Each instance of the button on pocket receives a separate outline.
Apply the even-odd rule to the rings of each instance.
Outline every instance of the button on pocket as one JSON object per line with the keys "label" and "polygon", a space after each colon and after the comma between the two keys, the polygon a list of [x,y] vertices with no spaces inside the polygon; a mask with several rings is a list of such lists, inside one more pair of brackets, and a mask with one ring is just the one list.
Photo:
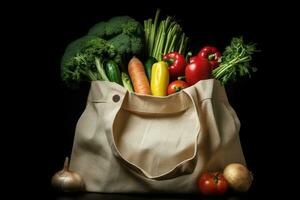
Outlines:
{"label": "button on pocket", "polygon": [[120,96],[118,95],[114,95],[112,98],[112,99],[114,102],[118,102],[120,100]]}

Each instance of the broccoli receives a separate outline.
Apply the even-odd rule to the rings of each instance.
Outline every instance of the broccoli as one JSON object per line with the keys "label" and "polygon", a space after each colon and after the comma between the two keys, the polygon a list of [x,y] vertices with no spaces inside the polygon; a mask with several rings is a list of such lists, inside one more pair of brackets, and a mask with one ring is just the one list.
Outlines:
{"label": "broccoli", "polygon": [[143,37],[144,38],[143,28],[141,24],[129,16],[118,16],[110,19],[110,20],[101,22],[95,25],[89,30],[88,35],[77,40],[68,45],[61,62],[61,72],[62,80],[66,82],[67,85],[73,87],[82,81],[104,80],[108,80],[103,67],[103,62],[107,62],[109,60],[114,60],[122,69],[125,73],[128,70],[125,67],[130,58],[134,55],[141,55],[144,45]]}
{"label": "broccoli", "polygon": [[108,41],[113,45],[113,46],[118,47],[118,52],[122,55],[130,55],[130,58],[133,56],[129,54],[133,54],[135,55],[140,53],[142,48],[143,48],[143,43],[141,39],[139,38],[131,37],[123,33],[119,35],[118,35]]}
{"label": "broccoli", "polygon": [[79,82],[83,81],[104,80],[108,80],[108,79],[103,68],[103,62],[109,60],[113,60],[120,64],[120,56],[114,46],[105,40],[94,36],[85,36],[68,45],[62,59],[61,66],[61,74],[62,78],[67,84],[67,85],[72,87],[76,86]]}
{"label": "broccoli", "polygon": [[130,58],[134,55],[141,54],[143,50],[144,44],[143,38],[144,38],[143,26],[138,22],[132,18],[128,16],[118,16],[112,18],[106,22],[101,22],[95,25],[89,30],[88,35],[96,36],[100,38],[104,39],[111,43],[117,50],[120,55],[122,55],[123,59],[128,60],[125,58]]}

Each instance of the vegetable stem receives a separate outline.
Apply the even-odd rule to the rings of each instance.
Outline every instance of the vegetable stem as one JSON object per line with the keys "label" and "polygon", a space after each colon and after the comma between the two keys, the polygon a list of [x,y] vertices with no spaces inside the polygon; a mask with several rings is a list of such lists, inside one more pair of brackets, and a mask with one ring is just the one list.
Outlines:
{"label": "vegetable stem", "polygon": [[175,51],[181,54],[185,55],[186,48],[188,40],[188,38],[183,31],[179,24],[175,21],[173,17],[168,16],[163,20],[159,21],[160,10],[158,9],[155,16],[154,22],[152,25],[152,19],[147,19],[149,20],[144,21],[144,27],[146,44],[146,57],[153,57],[157,59],[157,60],[161,60],[162,55]]}
{"label": "vegetable stem", "polygon": [[66,156],[63,167],[63,171],[68,171],[69,169],[69,158],[67,157]]}
{"label": "vegetable stem", "polygon": [[250,66],[250,62],[252,59],[252,55],[255,51],[255,44],[245,44],[242,38],[242,37],[238,38],[233,38],[230,45],[226,47],[225,51],[223,52],[222,61],[222,62],[219,67],[213,70],[212,75],[215,78],[221,81],[222,84],[224,84],[231,80],[236,80],[236,77],[241,76],[247,75],[247,73],[250,77],[250,72],[251,72],[255,71]]}
{"label": "vegetable stem", "polygon": [[110,81],[109,80],[107,76],[103,67],[103,63],[102,61],[101,63],[99,58],[95,58],[95,64],[98,71],[101,76],[102,79],[106,81]]}

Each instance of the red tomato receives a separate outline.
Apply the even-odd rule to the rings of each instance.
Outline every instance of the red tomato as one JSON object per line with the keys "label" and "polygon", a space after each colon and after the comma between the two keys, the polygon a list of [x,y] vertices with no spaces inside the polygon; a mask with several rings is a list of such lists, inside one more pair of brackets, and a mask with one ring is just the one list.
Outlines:
{"label": "red tomato", "polygon": [[211,75],[212,70],[210,62],[207,59],[198,57],[192,57],[189,64],[186,67],[185,72],[185,76],[186,80],[189,85],[193,85],[199,81],[201,80],[208,79],[212,76]]}
{"label": "red tomato", "polygon": [[217,172],[213,173],[208,172],[203,174],[202,174],[198,181],[198,187],[201,193],[205,195],[221,195],[225,193],[228,189],[228,183],[224,177],[222,173]]}
{"label": "red tomato", "polygon": [[172,82],[171,82],[168,87],[167,92],[168,95],[175,93],[189,86],[187,83],[181,80],[177,80]]}

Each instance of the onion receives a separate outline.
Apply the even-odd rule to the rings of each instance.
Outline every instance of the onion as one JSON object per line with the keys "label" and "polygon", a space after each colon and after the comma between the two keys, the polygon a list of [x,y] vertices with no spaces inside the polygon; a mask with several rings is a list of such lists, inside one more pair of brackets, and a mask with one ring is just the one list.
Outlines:
{"label": "onion", "polygon": [[67,156],[64,163],[64,166],[62,170],[54,174],[54,175],[52,178],[52,186],[58,190],[61,191],[65,192],[69,192],[82,191],[84,188],[84,184],[83,180],[79,174],[75,172],[69,170],[69,160]]}
{"label": "onion", "polygon": [[223,174],[226,180],[227,180],[229,184],[232,189],[238,192],[244,192],[248,191],[252,183],[253,179],[253,177],[251,173],[244,165],[237,163],[232,163],[225,167]]}

